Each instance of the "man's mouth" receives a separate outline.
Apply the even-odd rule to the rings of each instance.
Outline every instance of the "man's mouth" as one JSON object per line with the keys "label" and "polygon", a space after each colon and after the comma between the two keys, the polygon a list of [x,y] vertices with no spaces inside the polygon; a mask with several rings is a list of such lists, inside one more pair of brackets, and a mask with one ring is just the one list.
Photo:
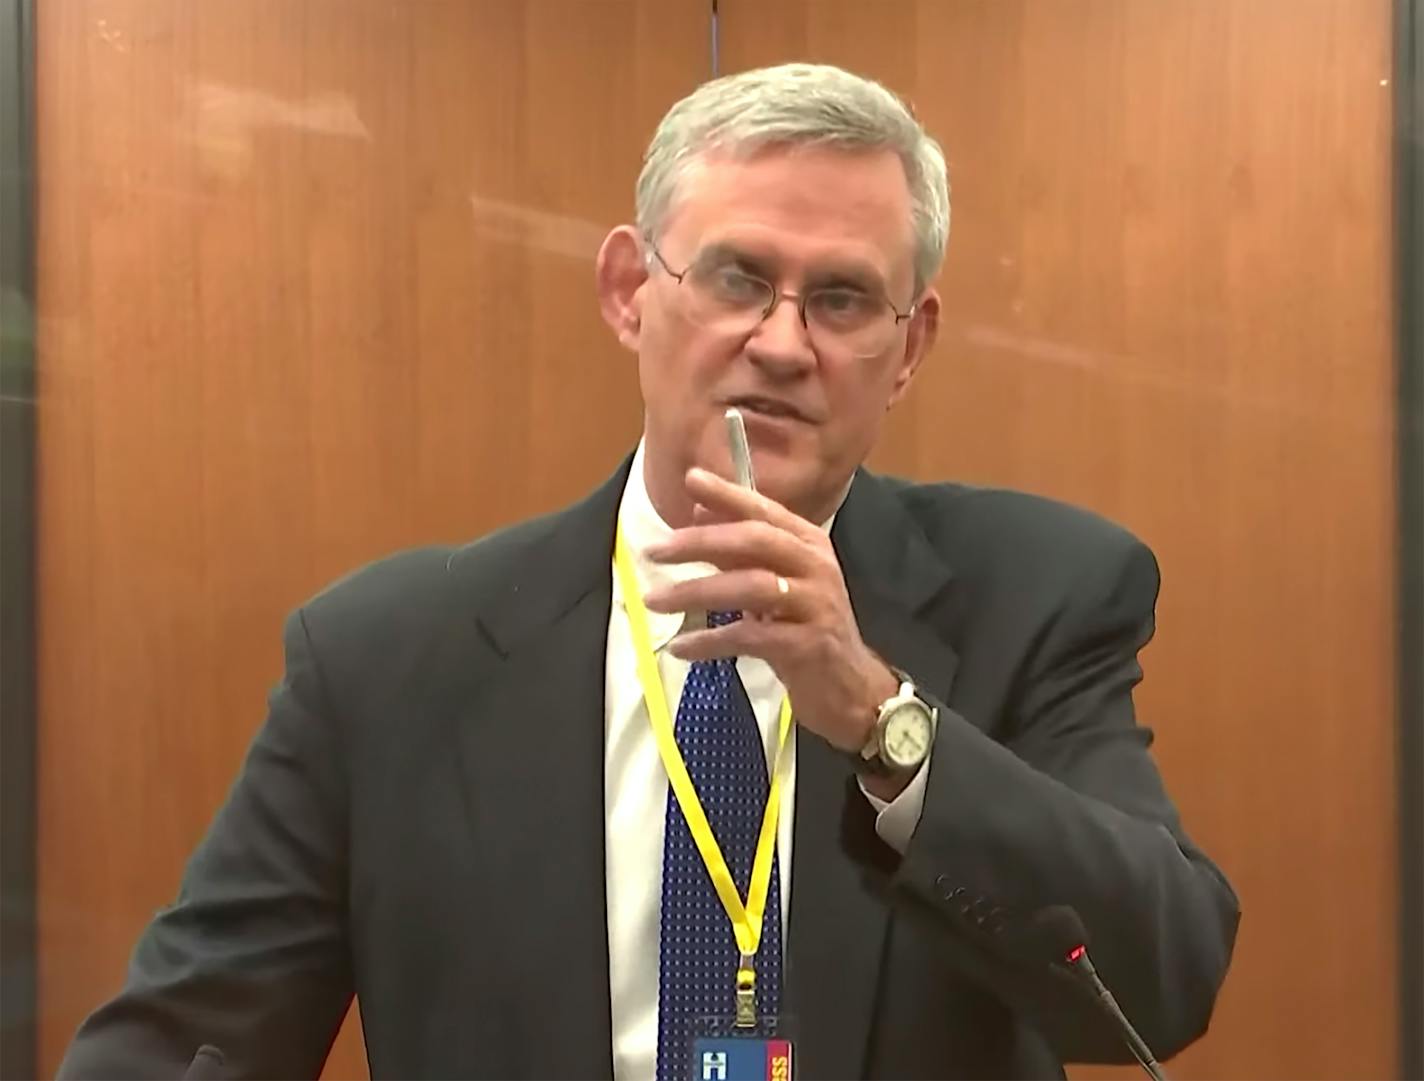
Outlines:
{"label": "man's mouth", "polygon": [[808,419],[802,412],[792,405],[781,400],[757,396],[745,396],[731,399],[728,404],[749,413],[774,418],[786,418],[803,421]]}

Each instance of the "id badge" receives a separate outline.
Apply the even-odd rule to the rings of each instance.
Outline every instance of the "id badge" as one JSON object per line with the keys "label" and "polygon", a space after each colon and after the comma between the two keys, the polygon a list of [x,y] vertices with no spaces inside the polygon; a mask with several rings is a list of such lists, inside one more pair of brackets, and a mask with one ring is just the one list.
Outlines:
{"label": "id badge", "polygon": [[700,1021],[694,1024],[688,1077],[693,1081],[793,1081],[795,1065],[794,1045],[788,1020],[784,1018],[762,1018],[751,1028],[736,1026],[731,1018]]}

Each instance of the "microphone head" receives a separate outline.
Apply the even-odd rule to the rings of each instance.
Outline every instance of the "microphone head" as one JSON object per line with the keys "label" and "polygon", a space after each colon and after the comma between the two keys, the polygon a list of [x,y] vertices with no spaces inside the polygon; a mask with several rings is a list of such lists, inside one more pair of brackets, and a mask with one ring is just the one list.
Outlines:
{"label": "microphone head", "polygon": [[1042,908],[1029,917],[1014,936],[1013,952],[1018,959],[1028,964],[1073,965],[1086,951],[1088,936],[1085,926],[1075,909],[1067,905],[1055,905]]}

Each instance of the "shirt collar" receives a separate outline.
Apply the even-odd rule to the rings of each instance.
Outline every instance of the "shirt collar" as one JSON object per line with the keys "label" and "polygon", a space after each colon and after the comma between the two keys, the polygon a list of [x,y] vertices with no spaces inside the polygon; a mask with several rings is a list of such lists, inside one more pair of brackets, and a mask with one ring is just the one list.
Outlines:
{"label": "shirt collar", "polygon": [[[648,548],[671,537],[673,530],[661,517],[652,503],[646,488],[644,473],[645,443],[640,440],[631,465],[619,508],[618,520],[628,549],[632,553],[635,576],[643,595],[657,588],[716,574],[716,567],[709,563],[666,564],[652,561],[645,555]],[[660,651],[689,621],[701,626],[705,620],[704,612],[662,613],[647,611],[648,629],[654,652]],[[613,575],[613,604],[621,607],[624,603],[618,576]],[[840,504],[820,528],[829,532],[839,509]]]}

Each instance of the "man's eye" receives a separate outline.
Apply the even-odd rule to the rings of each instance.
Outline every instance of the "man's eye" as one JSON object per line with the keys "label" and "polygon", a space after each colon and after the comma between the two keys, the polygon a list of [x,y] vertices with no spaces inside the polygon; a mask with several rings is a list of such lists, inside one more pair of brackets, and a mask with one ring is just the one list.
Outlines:
{"label": "man's eye", "polygon": [[809,304],[816,317],[838,322],[862,320],[873,317],[877,306],[876,299],[858,290],[846,289],[828,289],[816,292],[810,299]]}
{"label": "man's eye", "polygon": [[732,303],[757,303],[766,297],[766,285],[760,280],[745,273],[734,267],[725,266],[709,271],[706,284],[719,299]]}

